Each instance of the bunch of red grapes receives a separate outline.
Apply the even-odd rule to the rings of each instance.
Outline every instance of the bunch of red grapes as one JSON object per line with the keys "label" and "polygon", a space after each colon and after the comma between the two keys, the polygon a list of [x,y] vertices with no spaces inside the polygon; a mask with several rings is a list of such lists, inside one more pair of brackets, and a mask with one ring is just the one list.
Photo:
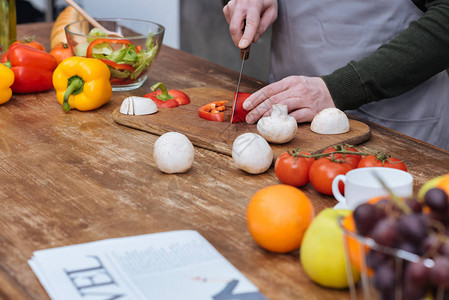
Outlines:
{"label": "bunch of red grapes", "polygon": [[423,299],[428,295],[436,300],[442,299],[449,300],[449,207],[448,196],[441,188],[429,189],[421,201],[416,198],[399,199],[392,197],[380,200],[374,204],[366,203],[359,206],[354,210],[353,216],[358,233],[373,240],[384,249],[401,249],[414,254],[420,259],[410,260],[400,260],[400,265],[396,256],[389,255],[386,251],[370,249],[367,253],[365,259],[367,265],[373,272],[373,284],[382,299],[402,299],[406,300]]}

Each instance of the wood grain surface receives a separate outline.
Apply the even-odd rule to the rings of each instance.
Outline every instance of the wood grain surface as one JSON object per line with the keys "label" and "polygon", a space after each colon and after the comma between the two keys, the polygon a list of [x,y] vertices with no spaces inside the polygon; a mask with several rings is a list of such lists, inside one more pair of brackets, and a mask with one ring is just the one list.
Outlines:
{"label": "wood grain surface", "polygon": [[[254,243],[246,228],[246,207],[252,196],[261,188],[279,183],[271,167],[266,173],[255,176],[236,169],[230,156],[196,147],[193,167],[188,173],[171,175],[160,173],[152,157],[153,146],[158,136],[117,124],[112,118],[112,113],[127,96],[142,96],[150,91],[150,86],[159,81],[164,82],[169,89],[186,89],[204,87],[234,91],[239,73],[181,51],[163,46],[160,54],[149,73],[149,78],[142,88],[131,92],[115,92],[108,104],[94,111],[64,113],[56,99],[54,89],[44,93],[16,95],[8,102],[0,106],[0,299],[23,300],[46,300],[50,299],[27,263],[35,250],[81,243],[110,238],[183,229],[197,230],[225,257],[256,285],[269,300],[323,300],[350,299],[347,290],[326,289],[311,282],[302,269],[297,251],[282,255],[267,252]],[[403,159],[414,178],[415,192],[427,179],[449,172],[449,152],[414,139],[369,122],[371,138],[357,147],[363,151],[369,149],[382,150]],[[52,23],[19,25],[18,37],[33,35],[49,49],[49,39]],[[308,184],[300,189],[310,198],[317,213],[336,204],[335,199],[318,193]],[[266,84],[250,77],[242,76],[241,91],[253,92]],[[236,49],[236,60],[241,53]]]}
{"label": "wood grain surface", "polygon": [[[189,96],[191,101],[190,105],[185,105],[174,108],[161,108],[156,114],[139,116],[120,114],[120,107],[115,108],[112,115],[114,121],[122,125],[159,135],[172,131],[180,132],[186,135],[195,146],[214,151],[231,156],[233,141],[240,135],[247,132],[258,133],[255,124],[249,124],[245,122],[230,124],[230,117],[232,109],[233,91],[222,89],[203,87],[182,90]],[[317,153],[335,144],[348,144],[357,145],[369,139],[370,135],[369,126],[362,122],[355,120],[350,120],[350,131],[344,134],[324,135],[315,133],[310,130],[310,123],[299,124],[297,133],[290,142],[283,144],[270,144],[275,158],[285,151],[300,147],[304,151],[311,153]],[[201,119],[198,115],[198,108],[210,102],[220,100],[227,100],[224,122],[217,122]]]}

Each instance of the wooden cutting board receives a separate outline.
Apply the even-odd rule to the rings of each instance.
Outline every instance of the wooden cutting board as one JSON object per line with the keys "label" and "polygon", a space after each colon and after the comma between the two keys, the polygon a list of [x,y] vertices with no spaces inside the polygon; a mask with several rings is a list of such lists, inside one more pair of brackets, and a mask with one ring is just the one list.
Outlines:
{"label": "wooden cutting board", "polygon": [[[138,116],[121,114],[119,106],[112,112],[113,119],[116,123],[136,129],[142,130],[157,135],[161,135],[167,132],[174,131],[185,134],[195,146],[204,148],[231,156],[233,142],[237,136],[246,132],[252,132],[257,133],[256,125],[244,123],[229,123],[234,92],[223,89],[200,87],[183,90],[191,99],[191,104],[172,108],[160,108],[158,112],[152,115]],[[359,121],[350,119],[350,131],[344,134],[328,135],[323,135],[315,133],[310,130],[310,123],[299,124],[297,133],[294,139],[284,145],[271,144],[275,157],[290,149],[301,147],[302,150],[312,153],[317,153],[332,145],[345,143],[355,145],[362,143],[370,138],[370,129],[368,125]],[[225,112],[225,122],[206,121],[198,116],[198,108],[210,102],[219,100],[228,100],[227,108]]]}

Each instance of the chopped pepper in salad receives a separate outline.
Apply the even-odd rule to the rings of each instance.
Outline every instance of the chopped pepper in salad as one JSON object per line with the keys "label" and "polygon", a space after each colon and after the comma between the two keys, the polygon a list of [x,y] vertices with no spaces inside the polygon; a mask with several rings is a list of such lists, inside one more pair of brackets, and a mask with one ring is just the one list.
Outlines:
{"label": "chopped pepper in salad", "polygon": [[77,56],[84,56],[90,58],[95,58],[100,60],[108,66],[111,72],[110,80],[112,84],[130,84],[137,80],[150,65],[157,53],[159,46],[154,44],[152,35],[151,33],[145,42],[146,50],[139,46],[135,46],[131,41],[123,38],[112,39],[107,37],[106,33],[94,27],[88,34],[93,37],[88,39],[88,43],[76,45],[75,50]]}

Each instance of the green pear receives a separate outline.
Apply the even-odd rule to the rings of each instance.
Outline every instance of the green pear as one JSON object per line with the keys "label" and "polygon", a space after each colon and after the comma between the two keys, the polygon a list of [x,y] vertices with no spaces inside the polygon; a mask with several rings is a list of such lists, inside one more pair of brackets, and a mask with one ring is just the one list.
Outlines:
{"label": "green pear", "polygon": [[[304,235],[300,250],[300,261],[305,272],[311,280],[325,287],[334,288],[344,288],[348,287],[348,281],[346,272],[345,253],[345,249],[343,241],[343,231],[340,226],[338,221],[340,217],[344,217],[350,214],[352,210],[347,210],[327,208],[322,211],[317,215],[309,226]],[[354,283],[360,279],[360,273],[353,268],[353,272]]]}
{"label": "green pear", "polygon": [[440,181],[444,176],[445,175],[442,175],[431,179],[424,184],[419,190],[417,196],[419,200],[423,200],[426,193],[429,189],[434,188],[437,186]]}

